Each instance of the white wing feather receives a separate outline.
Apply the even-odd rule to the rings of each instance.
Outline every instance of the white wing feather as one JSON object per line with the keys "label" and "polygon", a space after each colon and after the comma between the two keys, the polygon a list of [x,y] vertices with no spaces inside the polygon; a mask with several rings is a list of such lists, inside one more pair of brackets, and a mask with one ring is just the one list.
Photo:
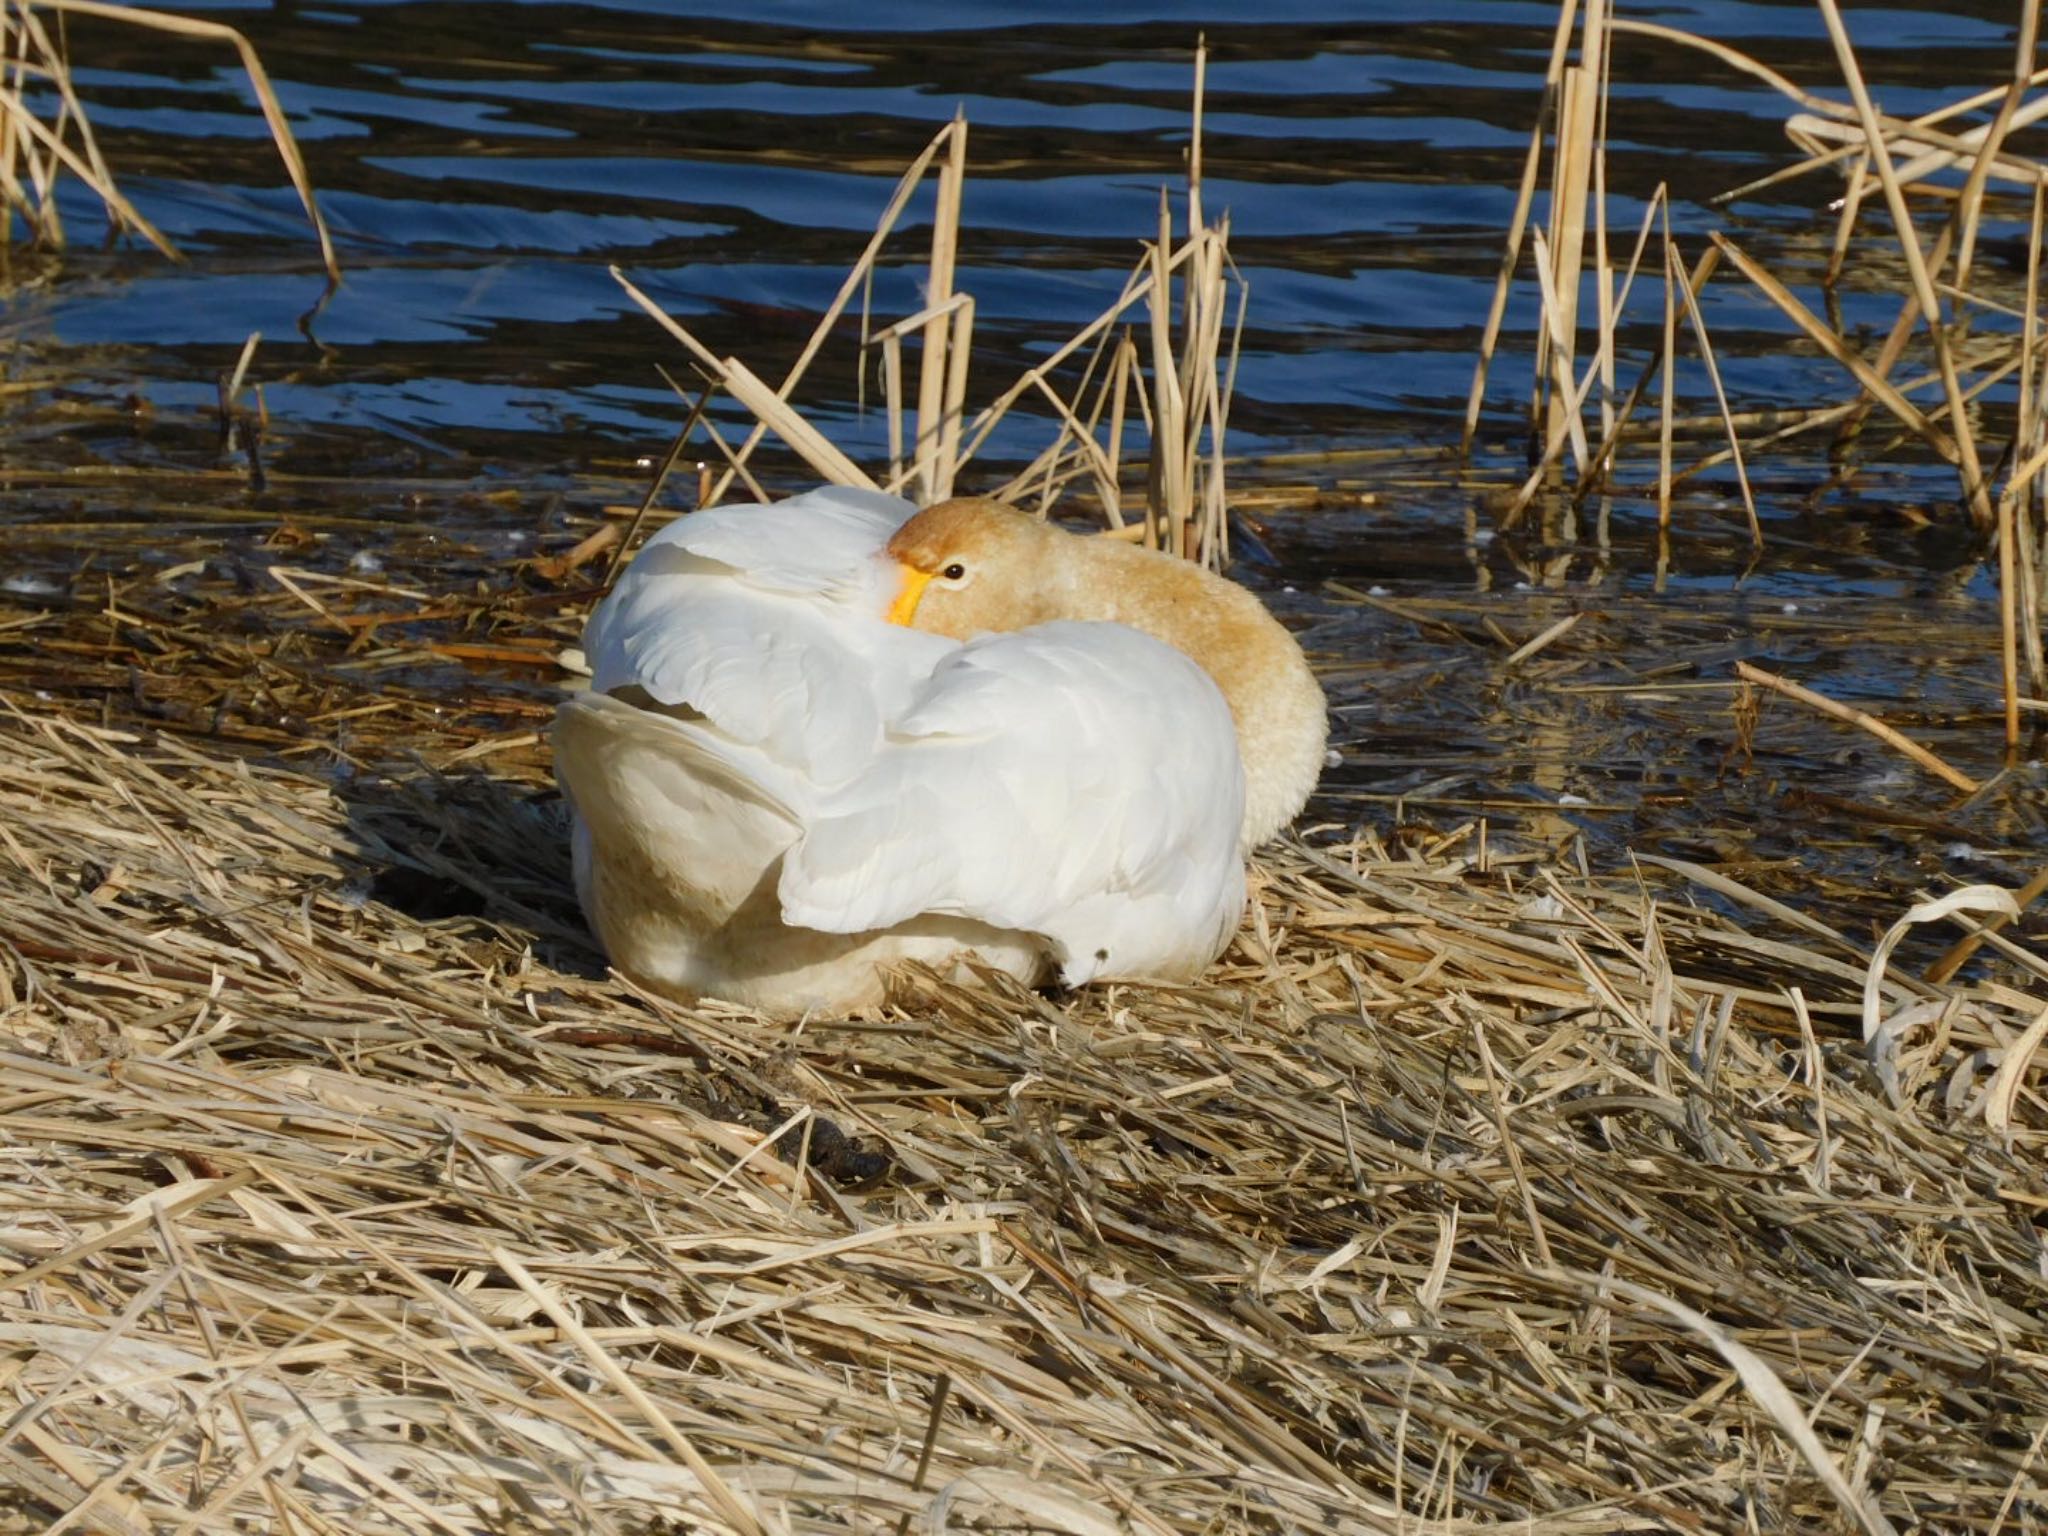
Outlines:
{"label": "white wing feather", "polygon": [[831,487],[770,506],[726,506],[678,519],[648,541],[587,625],[584,643],[597,693],[638,686],[659,703],[701,711],[724,734],[827,781],[858,768],[878,746],[886,716],[905,705],[912,685],[954,646],[942,638],[879,622],[895,579],[880,550],[913,507],[877,492]]}
{"label": "white wing feather", "polygon": [[1237,845],[1244,786],[1230,713],[1212,680],[1184,655],[1134,630],[1110,624],[1059,623],[974,640],[941,663],[864,773],[817,803],[784,863],[779,891],[787,921],[828,931],[851,932],[886,926],[922,912],[945,913],[1042,934],[1055,945],[1070,984],[1106,970],[1131,972],[1199,966],[1218,950],[1242,913],[1243,885]]}

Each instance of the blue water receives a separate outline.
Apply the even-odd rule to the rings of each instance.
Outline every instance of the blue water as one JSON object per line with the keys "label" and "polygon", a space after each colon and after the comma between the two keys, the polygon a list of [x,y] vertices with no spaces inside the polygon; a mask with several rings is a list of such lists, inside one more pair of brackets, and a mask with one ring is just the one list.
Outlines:
{"label": "blue water", "polygon": [[[778,377],[863,243],[901,168],[956,109],[972,124],[960,282],[977,296],[977,401],[1106,305],[1156,224],[1160,188],[1180,196],[1195,36],[1209,36],[1205,204],[1232,217],[1233,249],[1251,284],[1233,448],[1243,454],[1454,439],[1556,16],[1548,5],[1514,0],[1262,6],[1254,23],[1233,7],[1064,1],[1029,8],[892,0],[855,11],[832,5],[587,4],[394,2],[297,8],[250,3],[196,6],[247,31],[285,101],[339,246],[346,281],[326,305],[317,254],[239,70],[222,49],[79,18],[72,25],[78,87],[124,187],[190,264],[95,248],[96,205],[75,187],[64,195],[76,247],[53,280],[14,300],[11,331],[93,389],[148,398],[167,424],[200,416],[252,330],[280,468],[349,438],[510,472],[658,448],[678,414],[655,365],[686,370],[687,358],[631,305],[606,270],[617,263],[715,347]],[[1668,180],[1682,237],[1727,222],[1706,199],[1789,159],[1779,95],[1691,50],[1624,37],[1614,67],[1610,216],[1624,248],[1654,186]],[[1919,111],[2010,68],[2004,8],[1982,4],[1933,10],[1855,9],[1850,22],[1889,111]],[[1738,409],[1840,385],[1740,282],[1719,282],[1706,300]],[[1817,12],[1788,4],[1672,3],[1632,13],[1746,46],[1815,91],[1841,94]],[[1754,196],[1734,211],[1739,235],[1800,275],[1824,254],[1830,179],[1815,176]],[[857,458],[881,455],[883,422],[862,404],[852,338],[821,359],[803,401]],[[1534,294],[1518,293],[1487,420],[1489,446],[1518,448]],[[913,310],[928,192],[906,218],[875,289],[880,320]],[[990,445],[992,463],[1028,459],[1049,427],[1027,409]],[[1860,301],[1851,282],[1848,322],[1879,325],[1887,299]],[[1689,409],[1710,407],[1703,374],[1684,375]],[[1646,282],[1637,309],[1647,334],[1660,301]]]}

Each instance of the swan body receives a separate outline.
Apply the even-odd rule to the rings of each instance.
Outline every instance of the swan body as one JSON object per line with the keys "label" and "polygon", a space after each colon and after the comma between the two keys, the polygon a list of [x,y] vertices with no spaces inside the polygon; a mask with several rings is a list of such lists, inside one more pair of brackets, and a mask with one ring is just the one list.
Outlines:
{"label": "swan body", "polygon": [[[578,896],[614,966],[673,996],[713,996],[780,1014],[850,1011],[883,1001],[891,967],[915,960],[944,970],[969,957],[1027,981],[1080,985],[1101,974],[1195,975],[1225,948],[1244,910],[1243,848],[1295,814],[1321,765],[1323,702],[1291,638],[1243,589],[1185,566],[1198,579],[1224,589],[1221,621],[1181,581],[1181,561],[1066,534],[989,503],[951,502],[921,514],[896,497],[835,486],[768,507],[723,507],[678,519],[647,543],[591,618],[584,637],[593,686],[560,706],[553,735],[558,777],[574,808]],[[1308,771],[1241,748],[1246,716],[1270,708],[1273,689],[1218,663],[1182,630],[1265,624],[1284,642],[1297,736],[1314,736]],[[1088,594],[1084,555],[1067,556],[1060,541],[1108,558],[1122,574]],[[1162,562],[1140,580],[1128,555]]]}

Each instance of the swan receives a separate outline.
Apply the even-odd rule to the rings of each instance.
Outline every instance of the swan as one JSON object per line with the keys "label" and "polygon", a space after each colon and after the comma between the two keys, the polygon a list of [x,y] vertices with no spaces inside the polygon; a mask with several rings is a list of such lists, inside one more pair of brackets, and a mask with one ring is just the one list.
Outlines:
{"label": "swan", "polygon": [[782,1016],[850,1013],[885,1001],[891,968],[910,960],[947,970],[969,957],[1026,981],[1079,986],[1103,974],[1193,977],[1223,952],[1243,915],[1245,855],[1300,812],[1324,763],[1326,703],[1295,640],[1248,590],[1188,562],[1111,540],[1076,535],[983,498],[958,498],[924,510],[880,492],[828,486],[767,507],[720,506],[675,520],[645,544],[585,627],[592,686],[559,705],[552,735],[557,777],[575,815],[575,881],[584,912],[615,968],[645,986],[684,999],[712,997]]}

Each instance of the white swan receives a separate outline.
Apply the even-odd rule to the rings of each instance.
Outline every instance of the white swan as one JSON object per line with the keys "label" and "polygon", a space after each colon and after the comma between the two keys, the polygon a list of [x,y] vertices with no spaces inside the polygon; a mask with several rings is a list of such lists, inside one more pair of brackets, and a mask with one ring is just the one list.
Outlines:
{"label": "white swan", "polygon": [[1195,975],[1225,948],[1243,912],[1243,852],[1293,818],[1311,790],[1324,754],[1324,702],[1294,641],[1247,591],[1181,560],[1062,531],[986,501],[964,498],[922,512],[882,494],[828,487],[770,507],[724,507],[678,519],[645,545],[585,630],[593,687],[560,706],[553,735],[558,777],[576,812],[576,880],[586,913],[615,967],[644,984],[679,997],[713,996],[779,1014],[851,1011],[883,1000],[891,966],[912,959],[944,968],[969,955],[1030,982],[1084,983],[1101,974]]}

